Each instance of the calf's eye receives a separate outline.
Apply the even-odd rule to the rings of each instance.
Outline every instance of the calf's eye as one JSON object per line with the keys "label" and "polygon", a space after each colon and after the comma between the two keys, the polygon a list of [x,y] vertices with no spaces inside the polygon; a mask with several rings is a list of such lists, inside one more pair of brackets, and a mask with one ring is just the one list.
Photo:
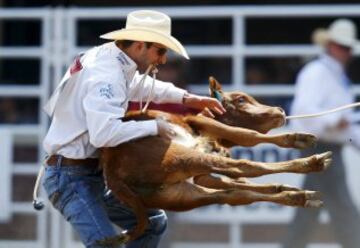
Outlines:
{"label": "calf's eye", "polygon": [[236,99],[238,104],[239,102],[240,104],[245,103],[245,98],[244,97],[240,97]]}

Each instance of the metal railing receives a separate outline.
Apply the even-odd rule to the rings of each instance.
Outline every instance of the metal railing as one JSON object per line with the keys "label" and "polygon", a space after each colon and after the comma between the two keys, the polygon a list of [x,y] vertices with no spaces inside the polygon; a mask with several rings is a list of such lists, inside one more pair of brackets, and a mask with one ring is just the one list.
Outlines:
{"label": "metal railing", "polygon": [[[34,215],[36,219],[36,239],[32,240],[0,240],[0,247],[14,247],[18,248],[39,247],[47,248],[46,239],[46,221],[47,219],[46,212],[37,212],[33,211],[31,203],[15,202],[11,201],[12,183],[12,178],[16,175],[36,175],[40,163],[28,164],[13,163],[13,148],[15,144],[24,142],[24,138],[30,138],[34,145],[38,145],[39,158],[44,156],[39,141],[46,131],[48,119],[42,114],[39,119],[39,124],[35,125],[0,125],[1,136],[0,143],[0,154],[1,166],[4,172],[0,174],[1,188],[1,193],[2,197],[0,207],[0,211],[2,214],[1,222],[11,219],[12,215],[16,213]],[[48,36],[50,34],[51,26],[50,21],[52,12],[48,9],[38,9],[34,10],[22,9],[14,9],[10,10],[4,9],[0,9],[0,20],[38,20],[42,23],[41,30],[41,45],[34,47],[0,47],[0,59],[9,58],[38,58],[41,62],[40,77],[40,81],[37,86],[16,86],[0,85],[0,97],[16,97],[20,98],[27,97],[36,97],[39,101],[40,105],[43,105],[49,94],[50,68],[50,40]]]}

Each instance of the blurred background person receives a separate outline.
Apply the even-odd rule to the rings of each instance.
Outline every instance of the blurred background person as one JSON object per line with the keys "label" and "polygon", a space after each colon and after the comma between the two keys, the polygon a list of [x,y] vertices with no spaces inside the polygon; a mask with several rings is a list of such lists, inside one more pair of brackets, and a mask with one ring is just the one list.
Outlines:
{"label": "blurred background person", "polygon": [[19,118],[16,106],[16,102],[14,100],[7,98],[2,98],[4,99],[0,99],[0,123],[2,124],[17,123]]}
{"label": "blurred background person", "polygon": [[[335,238],[344,248],[359,247],[360,243],[360,217],[347,186],[345,168],[342,156],[342,149],[345,144],[352,144],[359,148],[360,138],[360,128],[352,123],[352,110],[335,113],[314,119],[301,119],[292,121],[291,125],[297,131],[306,131],[314,134],[320,139],[316,148],[302,151],[300,156],[306,156],[310,154],[319,153],[329,150],[333,152],[333,164],[325,173],[306,175],[303,188],[320,191],[323,193],[324,205],[330,216],[330,221],[334,231]],[[296,83],[294,102],[291,108],[291,114],[296,115],[320,112],[351,103],[355,100],[350,90],[350,81],[346,74],[346,67],[352,56],[353,48],[357,42],[355,25],[352,21],[345,19],[338,19],[331,23],[328,29],[318,29],[313,34],[314,42],[324,47],[324,52],[315,60],[310,62],[299,72]],[[321,209],[298,209],[293,220],[288,229],[288,234],[284,243],[284,248],[304,248],[319,225],[319,216]]]}
{"label": "blurred background person", "polygon": [[36,113],[38,106],[38,102],[34,99],[28,98],[22,99],[16,98],[18,99],[5,97],[0,99],[0,124],[16,124],[14,125],[23,124],[33,124],[38,123],[38,116]]}

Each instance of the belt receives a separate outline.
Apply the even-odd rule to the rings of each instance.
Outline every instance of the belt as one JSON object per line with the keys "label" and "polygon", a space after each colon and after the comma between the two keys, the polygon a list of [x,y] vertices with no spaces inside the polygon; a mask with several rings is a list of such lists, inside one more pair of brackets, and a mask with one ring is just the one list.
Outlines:
{"label": "belt", "polygon": [[58,162],[59,159],[61,159],[61,166],[85,166],[98,167],[99,165],[99,159],[95,158],[77,159],[73,159],[67,158],[63,156],[59,155],[52,155],[47,159],[46,164],[49,166],[56,166]]}

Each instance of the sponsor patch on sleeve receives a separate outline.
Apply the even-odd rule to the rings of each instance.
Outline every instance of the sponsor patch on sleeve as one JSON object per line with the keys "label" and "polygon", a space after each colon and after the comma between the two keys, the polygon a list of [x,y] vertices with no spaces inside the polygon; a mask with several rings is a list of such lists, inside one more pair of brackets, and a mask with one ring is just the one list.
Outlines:
{"label": "sponsor patch on sleeve", "polygon": [[110,99],[114,97],[113,89],[111,84],[109,84],[102,86],[99,90],[99,92],[101,97],[106,97],[104,98]]}

